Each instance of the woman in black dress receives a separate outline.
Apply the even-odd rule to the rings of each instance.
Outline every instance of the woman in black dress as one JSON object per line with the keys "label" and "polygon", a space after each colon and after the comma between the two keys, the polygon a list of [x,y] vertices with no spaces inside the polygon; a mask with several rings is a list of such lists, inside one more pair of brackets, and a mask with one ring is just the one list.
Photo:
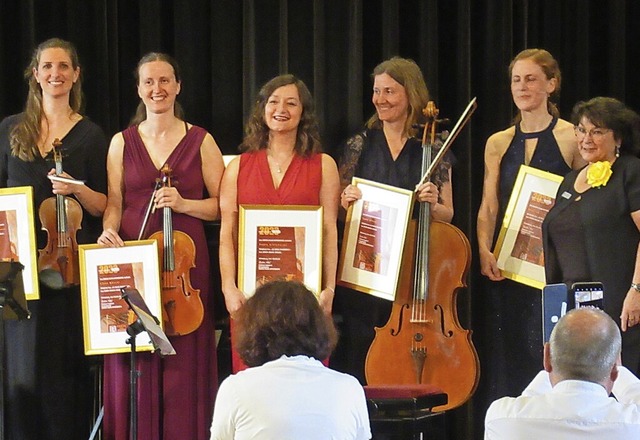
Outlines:
{"label": "woman in black dress", "polygon": [[[106,205],[106,156],[107,140],[102,130],[82,114],[81,71],[76,50],[70,42],[51,38],[38,46],[25,73],[29,88],[24,112],[4,119],[0,125],[0,187],[33,186],[38,248],[44,248],[47,238],[36,214],[42,201],[58,193],[78,200],[83,209],[83,222],[76,238],[79,243],[95,242],[101,228],[101,218]],[[6,398],[5,403],[6,439],[86,439],[91,431],[93,396],[93,376],[90,370],[91,365],[83,350],[80,294],[78,286],[54,290],[40,281],[40,300],[28,302],[32,318],[24,321],[6,321],[5,326],[5,372]],[[46,175],[55,173],[51,150],[55,138],[62,142],[64,176],[85,181],[84,185],[51,182]]]}
{"label": "woman in black dress", "polygon": [[[343,146],[339,169],[342,187],[341,204],[344,209],[363,196],[358,187],[350,184],[354,176],[413,191],[422,177],[422,145],[415,125],[423,121],[422,112],[429,100],[429,93],[420,68],[413,60],[395,57],[381,63],[373,69],[373,79],[372,102],[376,110],[367,123],[365,128],[347,140]],[[390,316],[392,302],[340,287],[335,299],[335,311],[343,320],[340,340],[331,366],[355,376],[365,384],[364,369],[366,356],[375,335],[374,328],[384,325]],[[421,184],[416,193],[418,201],[430,204],[431,219],[450,222],[454,213],[451,180],[451,167],[454,159],[452,154],[447,153],[430,182]],[[438,151],[434,148],[433,155]]]}
{"label": "woman in black dress", "polygon": [[604,287],[604,309],[622,328],[622,364],[636,374],[640,374],[640,228],[640,160],[637,156],[640,151],[640,116],[615,98],[598,97],[585,102],[580,102],[574,107],[572,119],[581,156],[589,165],[567,175],[558,190],[555,204],[543,222],[546,283],[565,283],[570,287],[576,281],[600,281]]}

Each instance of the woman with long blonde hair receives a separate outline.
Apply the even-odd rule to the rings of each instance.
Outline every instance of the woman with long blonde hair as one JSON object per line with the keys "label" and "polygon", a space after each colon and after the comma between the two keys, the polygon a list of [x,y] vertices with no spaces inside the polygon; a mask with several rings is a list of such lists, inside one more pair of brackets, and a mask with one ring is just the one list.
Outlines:
{"label": "woman with long blonde hair", "polygon": [[[83,103],[81,86],[82,72],[76,50],[70,42],[55,38],[42,42],[34,52],[25,74],[29,89],[24,112],[5,118],[0,125],[0,187],[32,186],[33,190],[38,248],[43,249],[47,243],[47,233],[42,230],[37,211],[43,201],[58,194],[76,200],[83,209],[83,220],[76,237],[78,243],[94,242],[100,231],[101,218],[106,205],[106,154],[107,140],[101,128],[82,114]],[[40,278],[40,300],[28,302],[32,319],[20,322],[6,321],[6,367],[7,401],[5,407],[7,438],[24,439],[86,439],[90,432],[93,383],[89,363],[83,352],[79,286],[64,288],[54,277]],[[55,139],[61,141],[61,152],[65,177],[81,180],[84,184],[66,183],[50,180],[48,176],[56,173],[52,150]],[[56,212],[50,212],[55,221]]]}

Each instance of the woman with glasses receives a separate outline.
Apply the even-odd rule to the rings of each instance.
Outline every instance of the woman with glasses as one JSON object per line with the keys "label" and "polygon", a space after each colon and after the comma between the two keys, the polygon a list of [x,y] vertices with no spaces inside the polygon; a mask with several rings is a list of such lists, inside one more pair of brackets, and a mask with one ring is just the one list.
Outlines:
{"label": "woman with glasses", "polygon": [[636,374],[640,373],[640,256],[640,160],[636,157],[640,151],[640,116],[615,98],[598,97],[585,102],[579,102],[573,109],[573,119],[580,155],[588,163],[586,167],[573,171],[567,175],[558,190],[555,204],[546,217],[543,226],[546,282],[551,283],[565,283],[569,286],[578,281],[598,281],[604,284],[604,309],[620,326],[623,332],[622,363]]}
{"label": "woman with glasses", "polygon": [[488,402],[502,396],[519,394],[536,373],[542,363],[541,296],[540,290],[506,279],[498,268],[496,259],[492,252],[520,166],[526,165],[563,176],[573,169],[583,166],[584,162],[579,154],[572,124],[559,118],[559,112],[553,101],[560,95],[561,73],[557,62],[548,51],[540,49],[528,49],[519,53],[508,66],[512,97],[518,111],[512,126],[489,137],[486,144],[483,195],[477,221],[477,231],[481,271],[488,279],[483,302],[486,308],[487,323],[480,337],[480,341],[490,341],[491,350],[481,350],[485,358],[481,360],[484,378],[479,392],[487,394]]}

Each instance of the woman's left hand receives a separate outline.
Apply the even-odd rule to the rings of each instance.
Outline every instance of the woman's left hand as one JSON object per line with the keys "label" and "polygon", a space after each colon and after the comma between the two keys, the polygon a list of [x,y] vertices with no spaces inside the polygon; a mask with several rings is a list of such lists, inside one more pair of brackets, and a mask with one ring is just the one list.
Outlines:
{"label": "woman's left hand", "polygon": [[161,187],[156,193],[154,201],[156,209],[167,207],[171,208],[175,212],[179,213],[183,212],[184,200],[179,193],[175,187]]}
{"label": "woman's left hand", "polygon": [[357,186],[353,185],[349,185],[341,192],[341,206],[346,210],[350,206],[348,205],[362,198],[362,192]]}
{"label": "woman's left hand", "polygon": [[640,324],[640,292],[636,291],[632,286],[628,292],[623,303],[622,312],[620,318],[622,332],[625,331],[629,328]]}
{"label": "woman's left hand", "polygon": [[[78,189],[78,185],[74,184],[65,183],[58,180],[52,180],[52,191],[54,194],[66,196],[74,194]],[[74,180],[74,178],[65,172],[59,174],[59,176]],[[51,169],[48,173],[48,175],[57,175],[55,169]]]}
{"label": "woman's left hand", "polygon": [[417,190],[417,197],[420,202],[425,202],[429,203],[433,205],[438,203],[439,193],[438,187],[434,183],[430,182],[427,182],[420,185]]}

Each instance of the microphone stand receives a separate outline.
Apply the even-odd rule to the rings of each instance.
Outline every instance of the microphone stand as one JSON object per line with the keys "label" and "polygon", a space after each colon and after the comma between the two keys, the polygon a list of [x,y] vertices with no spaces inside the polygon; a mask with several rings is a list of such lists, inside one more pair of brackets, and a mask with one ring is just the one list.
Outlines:
{"label": "microphone stand", "polygon": [[160,326],[160,320],[152,314],[138,290],[134,288],[121,288],[122,296],[136,316],[136,321],[128,326],[126,331],[129,337],[126,342],[131,346],[130,361],[130,431],[129,440],[137,440],[137,427],[138,423],[137,404],[137,386],[138,378],[141,373],[137,370],[136,355],[136,336],[142,332],[146,332],[150,339],[154,348],[154,352],[162,356],[167,355],[176,355],[175,350]]}
{"label": "microphone stand", "polygon": [[130,440],[137,440],[137,384],[140,373],[137,369],[136,356],[136,336],[146,330],[138,318],[136,321],[128,326],[126,332],[130,337],[125,342],[131,346],[130,357]]}
{"label": "microphone stand", "polygon": [[[5,403],[4,392],[4,350],[5,346],[4,323],[6,315],[5,306],[9,306],[8,310],[14,313],[18,320],[29,319],[31,315],[28,309],[22,305],[20,301],[16,299],[15,294],[21,295],[24,302],[24,290],[21,277],[16,281],[19,272],[24,269],[23,265],[15,260],[8,262],[0,262],[0,266],[4,275],[0,281],[0,321],[0,360],[0,440],[4,440],[4,407]],[[14,283],[20,283],[20,285],[14,285]]]}

